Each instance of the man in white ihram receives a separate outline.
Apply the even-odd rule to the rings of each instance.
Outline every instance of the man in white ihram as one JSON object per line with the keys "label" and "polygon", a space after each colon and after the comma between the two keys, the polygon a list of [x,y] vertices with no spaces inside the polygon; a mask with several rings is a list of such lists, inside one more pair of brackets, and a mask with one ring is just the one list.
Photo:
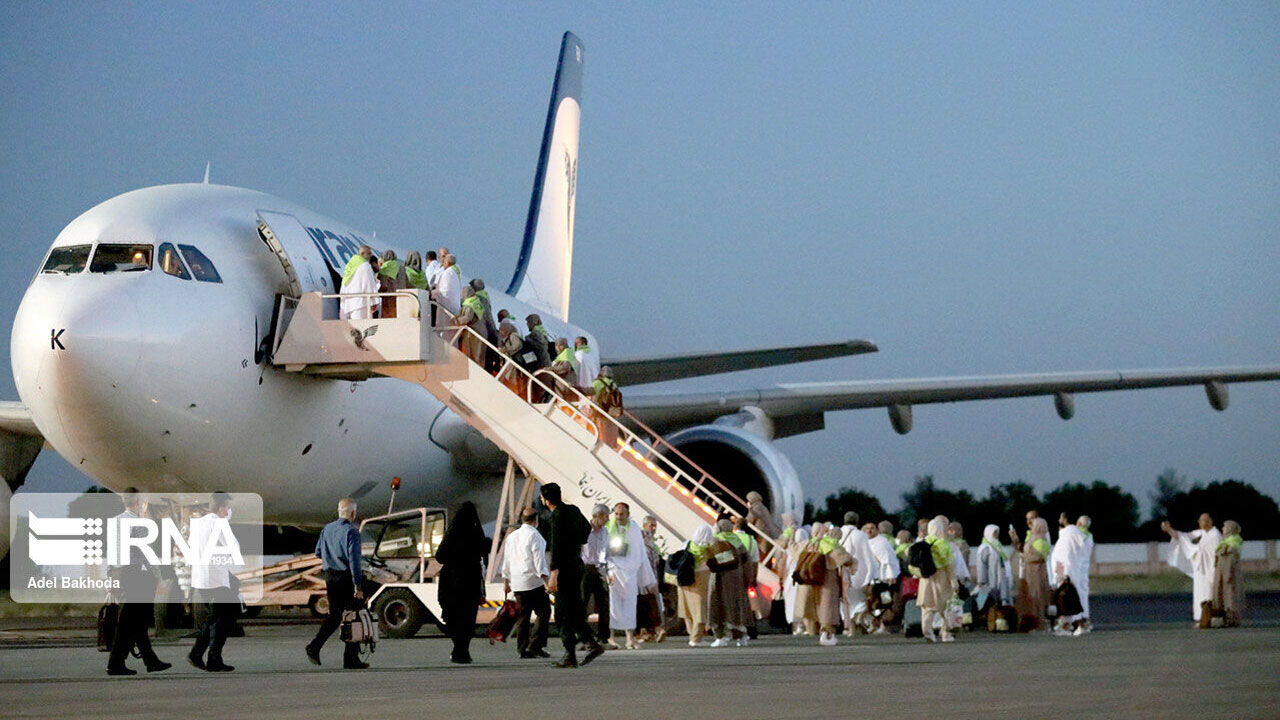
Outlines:
{"label": "man in white ihram", "polygon": [[[1082,514],[1074,525],[1067,525],[1061,529],[1058,540],[1053,549],[1050,560],[1056,585],[1060,585],[1069,578],[1077,591],[1082,609],[1081,614],[1059,617],[1059,627],[1055,629],[1055,634],[1062,635],[1073,634],[1078,636],[1090,631],[1089,618],[1089,569],[1094,543],[1090,529],[1092,519]],[[1074,633],[1070,628],[1074,624]]]}
{"label": "man in white ihram", "polygon": [[850,573],[844,599],[841,603],[841,615],[844,622],[846,636],[854,636],[855,626],[866,630],[867,603],[865,598],[864,587],[874,580],[873,569],[873,562],[869,547],[869,537],[858,527],[859,517],[856,512],[850,511],[844,514],[844,524],[841,529],[841,547],[849,553],[856,561]]}
{"label": "man in white ihram", "polygon": [[[459,273],[455,271],[456,265],[456,259],[454,255],[450,254],[441,258],[442,266],[441,271],[437,274],[435,288],[431,292],[430,297],[451,315],[456,315],[460,310],[462,299],[462,283]],[[450,325],[450,317],[437,317],[437,325]]]}
{"label": "man in white ihram", "polygon": [[341,298],[340,307],[342,319],[369,319],[373,317],[373,312],[380,304],[380,298],[368,296],[379,291],[379,283],[370,261],[372,250],[369,245],[362,245],[357,254],[351,257],[344,269],[340,294],[346,296]]}
{"label": "man in white ihram", "polygon": [[1167,563],[1193,578],[1193,618],[1198,624],[1202,614],[1202,603],[1212,600],[1217,547],[1222,539],[1220,531],[1214,527],[1213,519],[1207,512],[1198,518],[1198,529],[1190,532],[1181,532],[1173,529],[1168,521],[1162,522],[1161,527],[1171,538]]}
{"label": "man in white ihram", "polygon": [[611,631],[620,629],[625,631],[627,649],[639,649],[634,639],[637,616],[637,599],[640,592],[647,591],[658,583],[648,559],[648,554],[640,526],[630,519],[628,503],[620,502],[614,506],[614,513],[605,527],[608,533],[609,613],[609,623]]}

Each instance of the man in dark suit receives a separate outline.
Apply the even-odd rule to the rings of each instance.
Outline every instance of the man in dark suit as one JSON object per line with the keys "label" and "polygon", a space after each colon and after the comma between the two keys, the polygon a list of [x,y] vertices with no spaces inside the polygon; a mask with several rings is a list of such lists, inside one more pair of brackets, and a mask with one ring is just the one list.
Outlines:
{"label": "man in dark suit", "polygon": [[[550,556],[550,578],[547,589],[556,596],[555,610],[566,655],[554,665],[561,668],[570,668],[588,664],[604,652],[603,647],[596,641],[586,623],[584,605],[581,592],[584,570],[581,553],[591,529],[590,525],[577,507],[563,503],[560,488],[556,483],[548,483],[541,487],[541,499],[550,511],[548,539],[548,552]],[[580,638],[590,646],[580,664],[576,656],[576,642]]]}
{"label": "man in dark suit", "polygon": [[[148,672],[156,672],[168,669],[171,665],[160,660],[153,650],[149,639],[148,630],[154,611],[154,600],[158,579],[143,555],[136,551],[130,553],[130,564],[110,568],[109,575],[119,582],[119,600],[116,632],[109,656],[107,671],[109,675],[136,675],[136,671],[127,667],[125,663],[132,649],[136,646]],[[129,487],[121,495],[125,510],[117,518],[138,519],[145,511],[145,499],[136,487]]]}

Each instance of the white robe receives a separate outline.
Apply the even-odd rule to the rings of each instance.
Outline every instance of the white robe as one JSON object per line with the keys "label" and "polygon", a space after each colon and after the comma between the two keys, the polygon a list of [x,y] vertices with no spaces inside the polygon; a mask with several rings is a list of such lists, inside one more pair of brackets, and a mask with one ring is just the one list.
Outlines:
{"label": "white robe", "polygon": [[868,549],[874,563],[872,567],[873,576],[869,582],[892,583],[900,573],[900,562],[889,539],[883,535],[878,535],[874,538],[870,538],[868,542]]}
{"label": "white robe", "polygon": [[1176,537],[1171,539],[1167,563],[1193,578],[1193,619],[1198,622],[1201,616],[1201,603],[1212,599],[1217,547],[1223,536],[1217,528],[1212,528],[1208,531],[1196,530],[1189,533],[1178,532]]}
{"label": "white robe", "polygon": [[[1050,565],[1053,569],[1055,587],[1069,578],[1077,591],[1083,612],[1078,616],[1064,617],[1067,621],[1077,617],[1090,618],[1089,601],[1089,569],[1094,542],[1091,534],[1087,534],[1074,525],[1069,525],[1061,530],[1058,541],[1053,548],[1050,559]],[[1057,566],[1062,564],[1066,579],[1057,575]]]}
{"label": "white robe", "polygon": [[610,548],[608,560],[610,582],[609,591],[609,624],[611,629],[634,630],[636,626],[637,612],[637,598],[640,591],[656,585],[656,580],[648,556],[640,526],[631,520],[627,536],[628,546],[626,555],[615,555]]}
{"label": "white robe", "polygon": [[869,583],[875,581],[874,563],[869,547],[869,539],[865,532],[851,525],[841,527],[841,546],[856,560],[856,567],[849,577],[848,589],[845,600],[847,611],[850,615],[867,611],[867,606],[863,588]]}
{"label": "white robe", "polygon": [[788,625],[792,625],[797,621],[795,610],[798,588],[793,576],[803,547],[808,540],[809,536],[808,532],[797,528],[786,550],[785,575],[782,579],[782,589],[785,614]]}
{"label": "white robe", "polygon": [[[379,292],[379,284],[371,263],[365,262],[358,267],[354,273],[350,283],[343,285],[340,290],[341,294],[375,293]],[[342,319],[372,319],[372,311],[380,305],[380,299],[375,297],[351,297],[341,299],[340,307]]]}
{"label": "white robe", "polygon": [[585,388],[591,388],[594,381],[599,376],[600,364],[599,358],[594,350],[588,352],[584,352],[576,349],[574,354],[578,364],[577,375],[577,379],[578,387]]}
{"label": "white robe", "polygon": [[[455,315],[459,312],[461,305],[461,280],[458,274],[451,267],[438,272],[435,288],[430,297],[451,314]],[[437,317],[437,325],[449,325],[449,318]]]}

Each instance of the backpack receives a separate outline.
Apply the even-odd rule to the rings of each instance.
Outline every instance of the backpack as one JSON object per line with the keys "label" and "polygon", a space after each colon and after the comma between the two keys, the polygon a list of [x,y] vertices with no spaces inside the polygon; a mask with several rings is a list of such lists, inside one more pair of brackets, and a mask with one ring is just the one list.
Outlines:
{"label": "backpack", "polygon": [[667,558],[664,577],[667,583],[685,587],[693,585],[695,581],[695,560],[693,554],[683,549],[673,553]]}
{"label": "backpack", "polygon": [[908,551],[908,564],[918,569],[922,578],[928,578],[934,575],[938,571],[933,559],[931,546],[926,541],[922,540],[911,545]]}
{"label": "backpack", "polygon": [[707,562],[709,568],[714,572],[718,573],[734,569],[739,565],[738,555],[733,545],[725,540],[719,540],[710,546]]}
{"label": "backpack", "polygon": [[801,554],[797,562],[796,569],[793,574],[793,580],[798,583],[806,585],[815,585],[820,586],[825,584],[827,572],[826,556],[816,550],[806,549]]}
{"label": "backpack", "polygon": [[611,417],[617,418],[622,416],[623,412],[623,398],[620,390],[616,385],[602,387],[594,399],[597,405],[604,409]]}

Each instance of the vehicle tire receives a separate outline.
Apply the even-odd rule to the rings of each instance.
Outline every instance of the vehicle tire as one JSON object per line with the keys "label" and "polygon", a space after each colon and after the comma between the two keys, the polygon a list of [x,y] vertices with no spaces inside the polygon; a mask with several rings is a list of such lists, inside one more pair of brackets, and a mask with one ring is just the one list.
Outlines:
{"label": "vehicle tire", "polygon": [[378,618],[380,632],[385,638],[406,638],[413,637],[421,627],[427,613],[426,609],[412,592],[404,588],[393,588],[385,591],[378,597],[373,610]]}
{"label": "vehicle tire", "polygon": [[326,594],[318,594],[313,596],[309,602],[308,606],[313,616],[318,617],[326,617],[329,613],[329,600]]}

